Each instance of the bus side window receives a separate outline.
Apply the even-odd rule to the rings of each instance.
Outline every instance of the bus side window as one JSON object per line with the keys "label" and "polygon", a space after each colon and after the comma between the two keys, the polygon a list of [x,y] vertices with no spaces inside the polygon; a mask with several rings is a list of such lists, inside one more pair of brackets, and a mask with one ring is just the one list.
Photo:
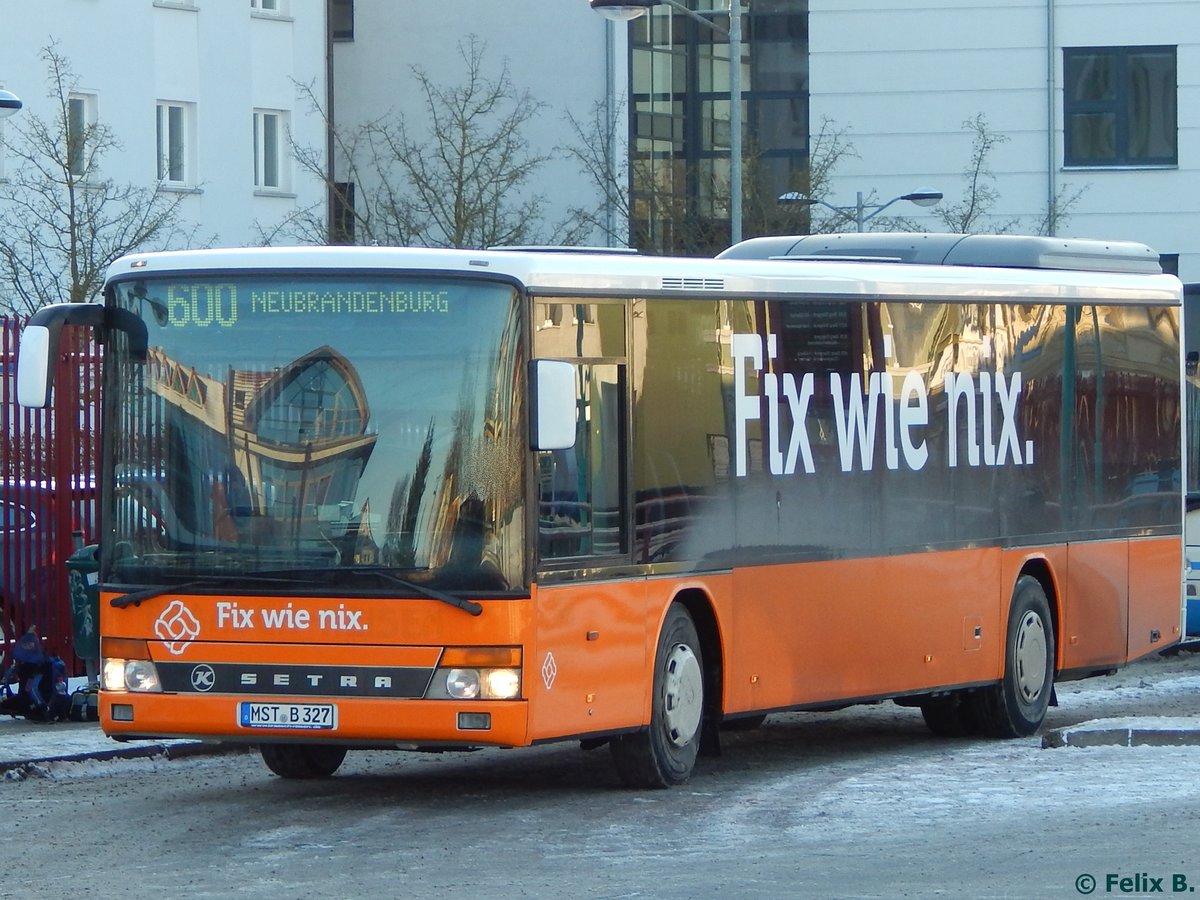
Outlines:
{"label": "bus side window", "polygon": [[627,545],[624,496],[623,430],[624,408],[624,367],[613,364],[579,364],[575,398],[579,404],[578,429],[575,445],[565,450],[543,451],[538,454],[539,513],[538,517],[539,553],[543,561],[584,556],[610,556],[625,552]]}

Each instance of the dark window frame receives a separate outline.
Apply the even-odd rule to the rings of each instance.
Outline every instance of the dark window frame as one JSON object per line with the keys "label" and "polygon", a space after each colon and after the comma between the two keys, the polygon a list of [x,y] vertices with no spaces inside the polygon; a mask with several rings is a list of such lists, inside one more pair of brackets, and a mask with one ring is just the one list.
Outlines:
{"label": "dark window frame", "polygon": [[[1094,168],[1173,167],[1178,165],[1178,51],[1175,45],[1136,46],[1063,48],[1063,151],[1064,166]],[[1130,108],[1132,79],[1131,63],[1141,56],[1159,56],[1167,53],[1171,55],[1174,72],[1174,93],[1171,99],[1170,122],[1165,122],[1157,115],[1148,128],[1169,128],[1171,135],[1171,152],[1166,155],[1136,154],[1133,149],[1133,132]],[[1096,98],[1080,98],[1072,95],[1071,67],[1074,61],[1091,56],[1108,56],[1113,71],[1111,96]],[[1072,119],[1077,117],[1110,115],[1114,123],[1114,148],[1111,157],[1085,156],[1082,148],[1072,146]]]}
{"label": "dark window frame", "polygon": [[329,15],[330,36],[332,41],[354,41],[354,0],[330,0]]}

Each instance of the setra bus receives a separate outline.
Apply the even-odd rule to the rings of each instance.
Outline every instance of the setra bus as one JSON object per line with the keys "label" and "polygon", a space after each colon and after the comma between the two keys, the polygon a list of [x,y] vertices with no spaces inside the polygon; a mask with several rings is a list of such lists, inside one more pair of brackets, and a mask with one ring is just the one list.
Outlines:
{"label": "setra bus", "polygon": [[1058,680],[1103,673],[1181,639],[1181,286],[1143,245],[996,236],[845,236],[822,251],[795,238],[748,241],[708,261],[600,253],[327,247],[189,251],[130,255],[111,265],[102,303],[45,307],[23,332],[18,383],[24,405],[45,405],[60,327],[90,325],[105,343],[100,588],[103,730],[118,740],[177,737],[258,745],[269,769],[284,777],[329,777],[352,748],[514,747],[569,739],[609,747],[622,781],[655,788],[686,782],[702,747],[717,747],[721,725],[754,724],[770,713],[892,699],[919,709],[934,733],[1021,736],[1038,730]]}

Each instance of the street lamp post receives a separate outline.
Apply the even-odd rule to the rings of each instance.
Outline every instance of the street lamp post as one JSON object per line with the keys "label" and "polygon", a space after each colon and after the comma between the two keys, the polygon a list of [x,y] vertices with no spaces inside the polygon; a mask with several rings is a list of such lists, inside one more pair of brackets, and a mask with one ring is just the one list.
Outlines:
{"label": "street lamp post", "polygon": [[22,101],[14,94],[6,90],[0,90],[0,119],[10,116],[20,110],[23,105]]}
{"label": "street lamp post", "polygon": [[729,30],[724,29],[677,0],[589,0],[591,7],[614,21],[628,21],[640,17],[655,5],[666,5],[687,15],[728,39],[730,60],[729,86],[730,100],[730,210],[731,244],[742,240],[742,184],[743,162],[741,64],[742,51],[741,0],[729,0]]}
{"label": "street lamp post", "polygon": [[944,197],[942,192],[930,189],[922,189],[898,196],[882,204],[865,203],[863,192],[857,192],[855,206],[837,206],[816,198],[808,197],[796,191],[787,192],[779,196],[777,202],[781,205],[816,205],[824,207],[838,214],[854,214],[857,232],[863,232],[867,223],[885,209],[900,201],[908,201],[923,207],[929,207],[937,204]]}

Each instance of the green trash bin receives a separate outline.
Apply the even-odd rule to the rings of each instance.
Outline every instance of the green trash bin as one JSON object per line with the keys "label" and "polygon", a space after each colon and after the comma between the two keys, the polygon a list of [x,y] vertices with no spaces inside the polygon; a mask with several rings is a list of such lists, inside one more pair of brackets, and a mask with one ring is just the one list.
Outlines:
{"label": "green trash bin", "polygon": [[74,651],[77,656],[84,660],[90,685],[97,681],[100,654],[99,625],[98,553],[100,545],[92,544],[76,550],[66,561],[72,617]]}

